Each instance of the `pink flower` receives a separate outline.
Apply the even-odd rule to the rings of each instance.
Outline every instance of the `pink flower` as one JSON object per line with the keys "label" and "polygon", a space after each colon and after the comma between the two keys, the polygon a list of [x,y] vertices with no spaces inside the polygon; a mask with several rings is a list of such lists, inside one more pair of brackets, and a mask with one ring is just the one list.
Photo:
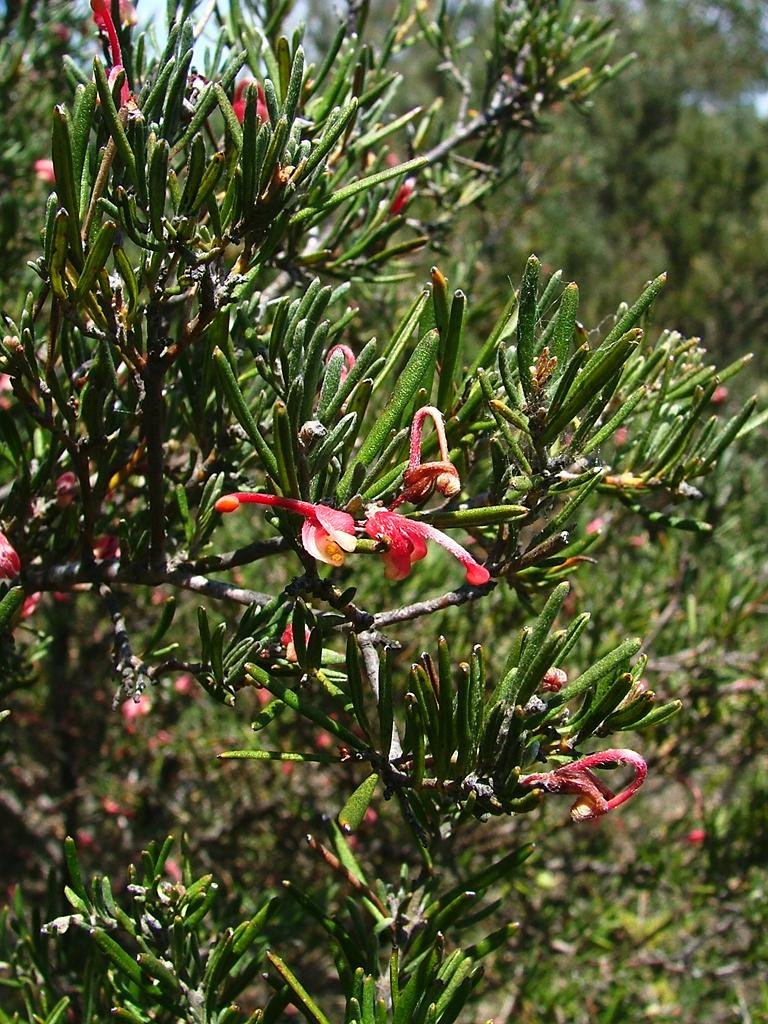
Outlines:
{"label": "pink flower", "polygon": [[232,107],[236,117],[241,125],[244,121],[246,105],[245,93],[249,85],[255,84],[257,92],[256,109],[256,114],[262,124],[270,122],[268,110],[266,103],[264,90],[262,84],[252,79],[248,78],[240,81],[236,87]]}
{"label": "pink flower", "polygon": [[79,847],[86,848],[92,848],[95,844],[95,839],[92,833],[85,829],[78,829],[76,835],[77,843]]}
{"label": "pink flower", "polygon": [[[280,638],[280,643],[286,648],[286,659],[291,662],[295,663],[298,661],[297,654],[294,642],[293,627],[291,623],[288,623],[283,631]],[[305,625],[305,643],[309,640],[310,630]]]}
{"label": "pink flower", "polygon": [[176,678],[173,684],[173,688],[175,692],[181,695],[187,695],[195,693],[196,689],[193,677],[188,673],[184,673]]}
{"label": "pink flower", "polygon": [[[403,475],[403,491],[392,506],[393,508],[405,501],[418,503],[426,500],[436,489],[446,497],[452,497],[460,491],[461,484],[458,472],[451,462],[444,427],[442,414],[436,407],[426,406],[419,409],[414,416],[411,426],[409,464]],[[440,461],[421,463],[422,436],[424,421],[427,417],[432,419],[439,445]]]}
{"label": "pink flower", "polygon": [[66,471],[57,478],[55,483],[56,499],[57,506],[62,509],[71,505],[78,491],[78,481],[74,472],[70,471]]}
{"label": "pink flower", "polygon": [[586,526],[586,531],[587,535],[593,535],[601,532],[606,524],[606,519],[602,516],[597,516],[588,522]]}
{"label": "pink flower", "polygon": [[149,714],[151,709],[151,698],[147,693],[143,693],[136,699],[130,699],[124,702],[121,707],[121,714],[127,731],[131,733],[135,732],[135,725],[133,724],[136,720]]}
{"label": "pink flower", "polygon": [[42,158],[35,161],[33,165],[33,169],[38,180],[50,184],[55,183],[55,177],[53,161],[50,159]]}
{"label": "pink flower", "polygon": [[424,558],[427,553],[427,541],[432,540],[448,550],[465,568],[467,582],[474,586],[483,585],[491,579],[487,569],[481,565],[460,545],[444,533],[428,524],[409,519],[393,511],[381,509],[370,513],[364,525],[365,532],[374,539],[386,542],[389,548],[382,556],[385,563],[385,574],[388,579],[399,580],[406,578],[415,562]]}
{"label": "pink flower", "polygon": [[110,797],[104,797],[101,802],[101,806],[106,813],[110,815],[117,816],[133,817],[134,811],[128,806],[122,804]]}
{"label": "pink flower", "polygon": [[10,376],[7,374],[0,374],[0,408],[5,409],[11,408],[9,400],[5,397],[7,392],[12,392],[12,384]]}
{"label": "pink flower", "polygon": [[0,530],[0,581],[13,579],[18,575],[21,569],[21,562],[17,552],[4,533]]}
{"label": "pink flower", "polygon": [[94,556],[97,561],[102,561],[120,557],[120,551],[119,540],[115,535],[109,534],[104,534],[95,538],[93,546],[93,552]]}
{"label": "pink flower", "polygon": [[119,15],[122,26],[127,27],[136,25],[138,21],[137,13],[134,4],[131,0],[119,0]]}
{"label": "pink flower", "polygon": [[342,566],[347,553],[354,551],[357,543],[355,535],[355,520],[348,513],[320,504],[315,504],[300,500],[250,492],[239,492],[219,498],[215,506],[216,510],[222,513],[234,512],[242,503],[253,503],[282,509],[303,516],[304,520],[301,534],[303,547],[316,559],[334,566]]}
{"label": "pink flower", "polygon": [[698,845],[705,842],[708,834],[704,828],[698,827],[700,828],[694,828],[689,831],[684,838],[686,842],[692,845]]}
{"label": "pink flower", "polygon": [[394,216],[401,213],[412,197],[415,191],[416,179],[412,177],[408,177],[402,184],[395,195],[390,206],[390,214]]}
{"label": "pink flower", "polygon": [[[124,68],[120,44],[112,16],[110,0],[91,0],[91,7],[94,22],[98,30],[106,34],[108,39],[112,66],[109,77],[110,85],[118,72]],[[121,104],[126,104],[132,96],[126,79],[123,83],[121,91]]]}
{"label": "pink flower", "polygon": [[355,366],[356,360],[354,353],[350,347],[344,344],[335,344],[327,353],[325,359],[325,365],[328,365],[333,356],[340,352],[345,361],[345,365],[341,370],[340,380],[343,382],[346,378],[350,370]]}
{"label": "pink flower", "polygon": [[723,385],[718,385],[715,389],[712,395],[711,402],[715,405],[719,405],[725,402],[729,395],[729,389]]}
{"label": "pink flower", "polygon": [[178,861],[169,857],[166,861],[164,866],[165,872],[173,882],[178,883],[182,881],[183,873]]}
{"label": "pink flower", "polygon": [[26,596],[21,609],[20,617],[24,619],[32,615],[35,611],[42,597],[42,592],[35,592]]}
{"label": "pink flower", "polygon": [[[647,775],[647,766],[645,760],[633,750],[616,748],[594,753],[549,772],[535,773],[520,779],[520,785],[541,787],[545,792],[576,794],[577,799],[571,808],[571,818],[578,822],[598,818],[630,799],[643,783]],[[625,789],[616,795],[589,769],[615,763],[631,765],[634,770],[633,779]]]}
{"label": "pink flower", "polygon": [[152,752],[169,746],[173,740],[172,734],[167,730],[161,729],[147,740],[148,749]]}

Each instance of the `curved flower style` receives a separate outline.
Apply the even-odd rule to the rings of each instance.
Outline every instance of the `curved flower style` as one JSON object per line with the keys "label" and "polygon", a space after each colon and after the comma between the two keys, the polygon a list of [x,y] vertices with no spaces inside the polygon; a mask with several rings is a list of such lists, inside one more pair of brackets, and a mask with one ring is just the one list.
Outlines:
{"label": "curved flower style", "polygon": [[[535,773],[520,779],[520,785],[542,787],[546,792],[577,794],[577,799],[571,808],[571,818],[577,822],[591,820],[601,816],[630,799],[643,783],[647,775],[646,761],[634,751],[623,748],[614,748],[594,753],[549,772]],[[634,770],[634,777],[628,786],[616,795],[589,769],[615,763],[631,765]]]}
{"label": "curved flower style", "polygon": [[355,535],[355,520],[348,513],[320,504],[315,504],[301,500],[251,492],[240,492],[220,497],[215,505],[216,510],[223,513],[233,512],[242,504],[258,504],[282,509],[305,517],[301,535],[304,548],[316,559],[334,566],[342,566],[347,553],[354,551],[357,543]]}
{"label": "curved flower style", "polygon": [[[416,503],[426,500],[436,489],[446,497],[452,497],[460,491],[461,484],[458,472],[451,462],[445,432],[442,414],[436,407],[424,406],[415,413],[411,426],[409,464],[403,475],[403,491],[392,507],[395,507],[405,501]],[[439,445],[440,461],[421,463],[422,436],[424,421],[428,416],[432,419]]]}
{"label": "curved flower style", "polygon": [[450,552],[465,567],[467,583],[476,586],[483,585],[491,579],[487,569],[481,565],[460,545],[444,533],[428,524],[408,519],[392,510],[378,509],[369,514],[364,526],[365,532],[374,539],[386,541],[388,549],[382,556],[385,563],[385,574],[388,579],[401,580],[409,575],[413,563],[424,558],[427,553],[427,541],[432,540]]}
{"label": "curved flower style", "polygon": [[[117,33],[112,16],[110,0],[91,0],[91,8],[94,22],[98,30],[105,33],[108,39],[112,66],[109,77],[110,84],[118,72],[124,69],[121,49]],[[123,83],[121,90],[121,102],[124,106],[132,96],[126,79]]]}
{"label": "curved flower style", "polygon": [[349,371],[356,365],[356,358],[354,353],[350,347],[345,344],[339,343],[330,348],[327,353],[324,360],[326,367],[335,354],[341,354],[344,360],[344,365],[341,369],[340,378],[341,382],[345,381]]}
{"label": "curved flower style", "polygon": [[18,554],[4,533],[0,530],[0,581],[13,579],[20,573],[21,567],[21,562]]}

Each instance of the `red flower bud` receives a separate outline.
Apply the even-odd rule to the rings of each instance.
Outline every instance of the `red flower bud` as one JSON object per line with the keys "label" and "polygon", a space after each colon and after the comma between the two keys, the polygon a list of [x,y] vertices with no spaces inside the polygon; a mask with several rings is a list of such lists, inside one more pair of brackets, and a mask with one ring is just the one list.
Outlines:
{"label": "red flower bud", "polygon": [[50,184],[55,183],[55,177],[53,161],[47,158],[42,158],[35,161],[33,165],[33,169],[38,180]]}
{"label": "red flower bud", "polygon": [[405,180],[398,190],[390,205],[390,215],[395,216],[401,213],[415,193],[416,179],[412,177]]}

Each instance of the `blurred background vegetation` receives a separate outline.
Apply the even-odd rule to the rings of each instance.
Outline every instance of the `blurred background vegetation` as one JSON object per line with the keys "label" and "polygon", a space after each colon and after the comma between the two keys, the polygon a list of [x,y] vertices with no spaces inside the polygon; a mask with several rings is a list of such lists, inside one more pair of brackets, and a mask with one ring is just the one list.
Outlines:
{"label": "blurred background vegetation", "polygon": [[[768,577],[764,523],[764,438],[754,437],[728,456],[706,487],[707,518],[719,526],[713,536],[680,534],[614,505],[586,527],[601,536],[576,578],[573,606],[593,612],[573,669],[628,633],[646,636],[647,684],[662,696],[684,700],[684,714],[645,740],[652,772],[646,793],[619,816],[579,830],[564,825],[562,804],[546,808],[546,821],[506,820],[468,838],[458,860],[489,850],[535,838],[539,850],[511,886],[499,887],[500,919],[519,919],[520,930],[491,966],[476,1020],[579,1022],[768,1022],[768,927],[768,697],[766,683]],[[595,0],[614,20],[621,52],[635,51],[636,61],[597,95],[590,109],[554,111],[544,131],[520,144],[517,171],[495,195],[466,206],[460,224],[461,249],[443,239],[440,212],[418,193],[409,212],[431,241],[402,265],[411,272],[404,296],[437,265],[470,297],[470,331],[483,335],[531,251],[581,285],[583,321],[590,325],[665,268],[669,283],[654,311],[655,321],[700,337],[719,363],[753,350],[755,371],[734,379],[719,399],[726,407],[756,389],[764,406],[768,309],[768,22],[760,0]],[[97,623],[90,594],[79,594],[62,604],[48,595],[19,631],[27,650],[17,676],[0,681],[2,704],[15,712],[0,728],[0,884],[9,898],[19,885],[30,898],[44,891],[49,871],[60,870],[62,837],[76,835],[86,869],[98,865],[119,886],[127,863],[152,839],[185,834],[195,870],[213,871],[222,884],[221,921],[236,907],[248,912],[287,875],[305,883],[316,869],[303,835],[337,810],[323,770],[216,762],[215,753],[238,746],[257,705],[250,691],[231,709],[213,705],[198,687],[167,680],[139,705],[114,712],[107,669],[112,636]],[[49,153],[49,110],[65,91],[63,54],[94,51],[86,5],[51,2],[0,4],[0,308],[17,315],[48,189],[34,163]],[[512,592],[494,610],[446,611],[434,626],[462,650],[483,632],[500,657],[523,616]],[[398,870],[402,854],[381,800],[356,838],[358,855]],[[444,91],[449,118],[453,86],[412,54],[408,102]],[[476,26],[477,46],[466,46],[467,75],[483,76],[482,24],[492,15],[488,4],[463,5],[463,24]],[[398,316],[396,303],[384,308],[372,288],[357,329],[384,334]],[[327,4],[309,2],[307,23],[320,50],[334,26]],[[327,967],[320,954],[306,970],[321,993]],[[369,18],[384,31],[389,6],[373,4]],[[294,923],[283,921],[282,947],[290,951]],[[413,651],[403,630],[404,664]]]}

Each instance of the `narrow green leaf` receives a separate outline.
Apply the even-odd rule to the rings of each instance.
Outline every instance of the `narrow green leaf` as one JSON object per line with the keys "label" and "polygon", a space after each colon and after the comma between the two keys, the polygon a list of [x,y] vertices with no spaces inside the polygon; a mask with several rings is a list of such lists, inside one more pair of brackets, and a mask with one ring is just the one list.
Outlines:
{"label": "narrow green leaf", "polygon": [[138,963],[109,935],[102,928],[93,928],[90,933],[94,942],[115,966],[131,981],[138,985],[143,986],[142,970]]}
{"label": "narrow green leaf", "polygon": [[549,706],[553,713],[563,705],[572,699],[582,695],[599,682],[602,678],[619,669],[639,650],[642,642],[639,638],[631,638],[624,641],[615,649],[600,659],[587,669],[576,679],[550,698]]}
{"label": "narrow green leaf", "polygon": [[580,449],[581,454],[585,455],[593,451],[614,435],[616,430],[626,422],[639,404],[648,394],[648,388],[644,383],[632,393],[621,405],[615,414],[590,438],[584,444]]}
{"label": "narrow green leaf", "polygon": [[137,187],[139,183],[135,157],[131,148],[119,114],[114,102],[103,65],[99,59],[95,58],[93,63],[95,80],[101,103],[101,108],[107,127],[132,183]]}
{"label": "narrow green leaf", "polygon": [[219,83],[214,83],[214,90],[215,97],[224,119],[227,129],[233,140],[237,151],[241,153],[243,146],[243,130],[228,98],[222,87]]}
{"label": "narrow green leaf", "polygon": [[304,73],[305,59],[303,47],[298,46],[294,55],[289,78],[284,93],[284,103],[282,113],[289,125],[293,123],[301,96]]}
{"label": "narrow green leaf", "polygon": [[712,442],[706,451],[701,454],[701,460],[704,467],[712,466],[738,435],[742,428],[747,423],[757,404],[757,398],[753,396],[745,405],[728,423]]}
{"label": "narrow green leaf", "polygon": [[682,701],[676,700],[667,703],[651,711],[645,716],[632,724],[632,730],[638,730],[656,726],[678,714],[682,707]]}
{"label": "narrow green leaf", "polygon": [[326,730],[346,744],[356,750],[361,748],[361,740],[353,733],[340,723],[331,718],[318,708],[314,704],[303,692],[298,692],[291,689],[274,676],[267,675],[258,665],[246,664],[245,668],[247,673],[268,689],[277,697],[284,701],[290,708]]}
{"label": "narrow green leaf", "polygon": [[300,492],[297,474],[294,446],[294,439],[290,419],[285,403],[277,401],[273,410],[273,419],[274,427],[273,436],[279,484],[284,494],[296,497],[300,497]]}
{"label": "narrow green leaf", "polygon": [[347,638],[346,651],[346,660],[347,678],[349,689],[349,694],[356,718],[366,737],[370,738],[371,730],[365,707],[364,691],[359,649],[355,634],[350,632]]}
{"label": "narrow green leaf", "polygon": [[378,773],[373,773],[366,778],[348,798],[338,815],[338,823],[344,833],[349,834],[355,831],[361,824],[373,797],[379,778]]}
{"label": "narrow green leaf", "polygon": [[68,223],[68,236],[71,258],[76,267],[82,266],[82,242],[80,236],[79,203],[79,181],[76,181],[71,134],[71,124],[68,112],[65,107],[60,105],[53,108],[52,153],[57,192],[69,216]]}
{"label": "narrow green leaf", "polygon": [[302,1011],[307,1019],[315,1024],[331,1024],[330,1020],[323,1013],[282,959],[270,951],[267,955],[268,960],[282,979],[290,988],[293,994],[294,1000]]}
{"label": "narrow green leaf", "polygon": [[597,395],[600,390],[619,370],[627,361],[639,344],[642,333],[640,329],[634,329],[623,335],[609,346],[604,345],[595,351],[573,383],[568,395],[557,413],[549,416],[544,435],[545,441],[550,441]]}
{"label": "narrow green leaf", "polygon": [[648,309],[666,283],[667,274],[663,273],[653,280],[645,289],[637,300],[616,323],[601,344],[600,349],[607,348],[633,328]]}
{"label": "narrow green leaf", "polygon": [[437,399],[437,407],[442,410],[448,410],[452,404],[455,387],[456,372],[463,354],[464,326],[466,310],[466,297],[461,290],[457,290],[454,294],[447,326],[439,352],[440,366]]}
{"label": "narrow green leaf", "polygon": [[442,635],[438,641],[438,680],[439,684],[438,703],[438,744],[435,752],[435,773],[437,778],[444,779],[448,777],[450,761],[455,749],[456,731],[454,720],[453,700],[454,696],[453,674],[448,643]]}
{"label": "narrow green leaf", "polygon": [[97,278],[104,269],[117,232],[117,226],[112,220],[106,220],[100,229],[87,254],[84,265],[76,286],[73,298],[74,303],[81,302],[91,290]]}
{"label": "narrow green leaf", "polygon": [[517,329],[517,362],[520,380],[526,397],[530,399],[532,395],[532,381],[531,368],[535,354],[535,334],[537,293],[541,267],[540,261],[535,255],[531,255],[527,262],[521,285],[519,297],[519,311]]}
{"label": "narrow green leaf", "polygon": [[23,588],[19,586],[15,586],[4,595],[0,601],[0,635],[10,631],[17,615],[20,611],[24,603],[25,597],[25,593]]}
{"label": "narrow green leaf", "polygon": [[605,688],[605,692],[594,700],[583,716],[578,716],[569,723],[570,728],[576,731],[576,743],[579,744],[592,735],[595,730],[618,706],[628,694],[633,684],[632,673],[626,672],[621,674]]}
{"label": "narrow green leaf", "polygon": [[372,462],[387,442],[389,432],[399,426],[402,415],[412,402],[427,372],[434,367],[439,341],[439,333],[434,330],[427,333],[417,344],[409,360],[395,384],[391,397],[382,410],[375,424],[367,436],[354,460],[349,466],[339,486],[339,494],[343,501],[347,497],[354,467],[357,463],[366,466]]}
{"label": "narrow green leaf", "polygon": [[550,349],[550,355],[557,359],[557,365],[553,375],[555,379],[561,376],[566,366],[574,334],[579,303],[579,290],[575,282],[570,282],[563,291],[555,320]]}
{"label": "narrow green leaf", "polygon": [[249,439],[254,446],[267,472],[275,482],[279,481],[280,476],[276,459],[261,433],[246,404],[229,361],[223,351],[217,347],[213,353],[213,361],[219,373],[220,380],[238,421],[245,431]]}
{"label": "narrow green leaf", "polygon": [[510,504],[508,505],[497,505],[444,511],[440,510],[418,511],[410,514],[409,518],[419,521],[425,521],[439,528],[456,527],[470,527],[499,524],[522,518],[530,514],[530,509],[520,505]]}
{"label": "narrow green leaf", "polygon": [[345,107],[338,109],[325,121],[322,135],[313,147],[309,157],[301,168],[298,167],[293,182],[297,184],[311,175],[333,148],[353,119],[357,111],[358,102],[356,98],[352,99]]}
{"label": "narrow green leaf", "polygon": [[393,178],[422,168],[427,162],[427,157],[418,157],[397,166],[383,170],[359,179],[333,193],[317,207],[308,207],[295,213],[289,221],[289,227],[294,227],[317,216],[328,212],[342,203],[383,183]]}

